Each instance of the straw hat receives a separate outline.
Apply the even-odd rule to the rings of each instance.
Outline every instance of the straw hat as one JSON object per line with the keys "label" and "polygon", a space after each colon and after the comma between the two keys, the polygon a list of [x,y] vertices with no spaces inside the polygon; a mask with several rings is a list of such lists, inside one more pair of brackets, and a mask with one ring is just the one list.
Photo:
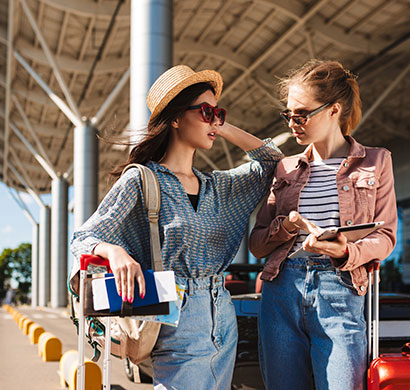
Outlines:
{"label": "straw hat", "polygon": [[167,105],[175,97],[184,89],[194,84],[205,82],[209,83],[214,87],[216,100],[218,100],[222,92],[223,82],[222,76],[218,72],[211,70],[205,70],[198,72],[194,72],[190,67],[183,65],[177,65],[164,72],[154,83],[150,89],[147,96],[147,104],[151,112],[150,120],[157,116]]}

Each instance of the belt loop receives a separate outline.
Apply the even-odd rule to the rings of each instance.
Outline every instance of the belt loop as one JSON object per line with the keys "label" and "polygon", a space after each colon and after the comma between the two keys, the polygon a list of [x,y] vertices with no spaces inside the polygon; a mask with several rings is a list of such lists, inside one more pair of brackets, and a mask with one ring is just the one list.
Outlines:
{"label": "belt loop", "polygon": [[225,275],[221,275],[222,279],[222,286],[224,291],[226,291],[225,280],[225,278],[226,280]]}
{"label": "belt loop", "polygon": [[194,294],[194,286],[193,279],[189,278],[188,280],[188,284],[189,296],[193,296]]}

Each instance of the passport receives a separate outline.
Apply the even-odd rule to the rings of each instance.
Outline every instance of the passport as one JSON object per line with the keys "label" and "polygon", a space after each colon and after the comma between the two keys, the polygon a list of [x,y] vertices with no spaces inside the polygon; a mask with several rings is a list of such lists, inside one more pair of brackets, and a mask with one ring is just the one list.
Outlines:
{"label": "passport", "polygon": [[[134,299],[131,306],[135,307],[139,307],[151,305],[163,302],[177,301],[177,294],[174,271],[163,271],[155,272],[152,270],[143,270],[146,292],[143,300],[141,299],[137,282],[135,280]],[[110,312],[116,312],[121,310],[122,304],[122,298],[117,292],[115,281],[113,274],[107,273],[102,277],[92,279],[92,286],[94,310],[110,310]]]}

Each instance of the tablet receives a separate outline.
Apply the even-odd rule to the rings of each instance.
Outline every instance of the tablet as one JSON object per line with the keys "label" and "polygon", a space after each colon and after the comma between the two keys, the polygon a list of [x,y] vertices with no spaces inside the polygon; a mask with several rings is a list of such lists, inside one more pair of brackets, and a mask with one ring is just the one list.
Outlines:
{"label": "tablet", "polygon": [[[317,240],[326,240],[330,241],[336,239],[338,233],[343,233],[346,237],[349,242],[354,242],[366,236],[382,226],[384,223],[382,220],[377,222],[367,223],[363,224],[359,224],[327,229],[320,235],[318,236]],[[313,252],[306,251],[301,247],[288,257],[290,258],[312,256]]]}

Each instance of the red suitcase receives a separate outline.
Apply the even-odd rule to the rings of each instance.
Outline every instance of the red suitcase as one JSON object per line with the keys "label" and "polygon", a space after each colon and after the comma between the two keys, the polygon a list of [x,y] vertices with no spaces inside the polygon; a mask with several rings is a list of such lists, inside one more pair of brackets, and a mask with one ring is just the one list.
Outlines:
{"label": "red suitcase", "polygon": [[[369,270],[368,316],[369,320],[368,332],[369,348],[369,362],[372,358],[367,375],[367,390],[410,390],[410,343],[407,343],[402,349],[402,353],[387,353],[379,356],[379,275],[380,262],[371,263]],[[374,292],[374,298],[372,303],[372,292]]]}

